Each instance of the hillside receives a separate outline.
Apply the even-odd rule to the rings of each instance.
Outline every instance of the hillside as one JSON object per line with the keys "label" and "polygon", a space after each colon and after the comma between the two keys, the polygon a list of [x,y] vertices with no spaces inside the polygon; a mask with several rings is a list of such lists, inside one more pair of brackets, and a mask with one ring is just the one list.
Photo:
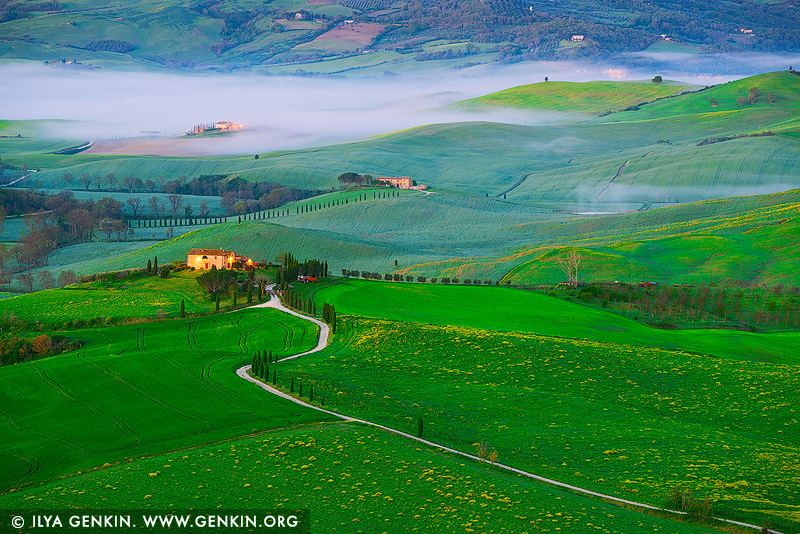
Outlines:
{"label": "hillside", "polygon": [[[237,69],[276,73],[296,73],[300,64],[306,72],[345,72],[366,69],[372,76],[390,70],[428,70],[434,63],[438,69],[523,59],[626,58],[625,53],[645,50],[667,34],[673,40],[707,52],[734,51],[797,51],[798,12],[785,3],[771,2],[737,5],[721,11],[710,0],[671,2],[660,0],[604,6],[588,0],[575,0],[568,3],[470,0],[456,4],[442,1],[407,1],[400,10],[394,2],[342,0],[310,3],[304,0],[282,0],[265,3],[245,0],[186,3],[176,1],[106,4],[91,0],[32,2],[13,0],[0,4],[0,54],[3,58],[61,62],[60,68],[180,69],[201,71]],[[343,22],[357,18],[357,24],[374,29],[353,40]],[[454,47],[436,47],[436,41],[462,45]],[[570,41],[575,34],[584,36],[580,42]],[[741,28],[747,28],[755,33],[744,35]],[[341,61],[336,68],[328,64],[333,60]]]}
{"label": "hillside", "polygon": [[461,105],[480,105],[530,109],[568,111],[597,115],[620,110],[659,98],[675,95],[690,89],[689,86],[676,84],[661,84],[612,81],[604,82],[597,81],[587,82],[564,82],[555,81],[530,84],[508,89],[462,102]]}

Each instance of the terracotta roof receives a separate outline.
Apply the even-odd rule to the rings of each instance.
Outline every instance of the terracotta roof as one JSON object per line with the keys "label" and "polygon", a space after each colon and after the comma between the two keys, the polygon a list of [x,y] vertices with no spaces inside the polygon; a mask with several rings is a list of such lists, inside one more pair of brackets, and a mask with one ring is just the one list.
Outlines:
{"label": "terracotta roof", "polygon": [[223,250],[219,249],[191,249],[188,254],[191,255],[208,255],[227,256],[233,253],[229,251],[227,252]]}

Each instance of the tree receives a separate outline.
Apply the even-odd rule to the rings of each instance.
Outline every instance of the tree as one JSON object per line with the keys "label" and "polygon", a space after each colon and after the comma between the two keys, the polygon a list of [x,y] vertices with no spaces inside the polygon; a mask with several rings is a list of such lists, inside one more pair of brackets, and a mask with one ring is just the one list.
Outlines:
{"label": "tree", "polygon": [[737,103],[739,107],[743,107],[744,103],[746,102],[745,98],[740,96],[736,99],[736,103]]}
{"label": "tree", "polygon": [[156,219],[158,219],[160,214],[160,209],[159,200],[157,196],[153,195],[148,199],[148,203],[152,212],[154,213]]}
{"label": "tree", "polygon": [[123,179],[122,183],[125,188],[128,189],[129,193],[132,193],[134,189],[142,188],[142,181],[134,176],[132,175],[128,175]]}
{"label": "tree", "polygon": [[90,185],[92,180],[89,174],[85,172],[80,175],[79,179],[79,183],[84,186],[84,191],[88,191]]}
{"label": "tree", "polygon": [[710,103],[712,107],[716,107],[718,106],[718,102],[716,98],[711,98],[710,101]]}
{"label": "tree", "polygon": [[560,269],[562,270],[567,277],[570,285],[577,288],[579,271],[582,260],[582,255],[576,248],[572,247],[566,251],[566,254],[559,257],[557,261]]}
{"label": "tree", "polygon": [[417,438],[421,438],[423,434],[424,426],[422,417],[418,417],[417,428]]}
{"label": "tree", "polygon": [[207,217],[209,214],[208,202],[204,200],[204,201],[201,202],[200,207],[200,217],[203,218]]}
{"label": "tree", "polygon": [[652,79],[652,83],[656,84],[660,84],[664,81],[663,80],[662,76],[658,75],[657,75]]}
{"label": "tree", "polygon": [[37,273],[37,278],[41,287],[45,289],[52,289],[55,285],[55,279],[50,271],[43,270]]}
{"label": "tree", "polygon": [[203,287],[208,293],[217,295],[228,290],[235,281],[236,276],[235,272],[224,269],[219,269],[213,268],[210,270],[205,272],[197,277],[197,283]]}
{"label": "tree", "polygon": [[100,191],[104,180],[104,177],[100,174],[99,173],[94,175],[92,179],[98,191]]}
{"label": "tree", "polygon": [[767,96],[768,101],[771,105],[772,104],[775,102],[776,96],[774,93],[769,93]]}
{"label": "tree", "polygon": [[175,219],[176,217],[177,210],[181,207],[182,203],[182,196],[178,193],[171,193],[167,197],[171,207],[172,219]]}
{"label": "tree", "polygon": [[113,191],[113,187],[117,180],[116,176],[112,173],[108,173],[105,177],[106,182],[109,184],[109,188]]}
{"label": "tree", "polygon": [[130,207],[132,211],[133,217],[133,218],[137,218],[139,206],[141,201],[140,198],[137,197],[127,198],[126,202]]}

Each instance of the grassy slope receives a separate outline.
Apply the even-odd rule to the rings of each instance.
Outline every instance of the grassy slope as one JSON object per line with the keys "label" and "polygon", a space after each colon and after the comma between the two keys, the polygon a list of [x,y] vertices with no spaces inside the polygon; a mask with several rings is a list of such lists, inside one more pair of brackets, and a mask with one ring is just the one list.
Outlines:
{"label": "grassy slope", "polygon": [[349,317],[343,320],[335,341],[326,352],[278,365],[278,373],[301,379],[326,395],[326,406],[334,406],[342,413],[379,421],[398,430],[413,431],[418,415],[424,418],[427,438],[465,450],[474,450],[474,443],[483,440],[499,452],[499,461],[598,490],[659,505],[675,485],[689,489],[695,497],[710,497],[718,514],[759,524],[765,516],[792,532],[800,524],[796,512],[800,451],[797,446],[798,374],[794,366],[728,360],[614,344],[540,337],[531,334],[503,333],[448,326],[433,326]]}
{"label": "grassy slope", "polygon": [[228,508],[235,502],[237,508],[260,509],[280,503],[286,508],[309,508],[314,532],[392,532],[465,530],[517,533],[531,529],[538,532],[585,533],[588,527],[621,534],[634,530],[680,533],[708,532],[712,530],[643,515],[544,486],[424,447],[392,434],[352,424],[338,424],[270,432],[262,435],[141,460],[0,497],[0,508],[13,509],[64,507],[64,493],[68,493],[71,507],[96,507],[98,502],[109,508],[149,507],[165,509],[191,498],[192,506],[201,509]]}
{"label": "grassy slope", "polygon": [[566,245],[582,246],[584,255],[590,256],[582,267],[583,279],[593,281],[621,280],[630,282],[651,279],[666,283],[710,281],[714,279],[729,279],[772,284],[786,284],[797,278],[798,260],[792,237],[797,230],[800,189],[776,194],[718,199],[653,210],[609,216],[588,217],[572,216],[556,224],[546,221],[531,221],[505,230],[504,238],[512,245],[518,236],[529,236],[529,244],[496,256],[461,258],[402,269],[402,273],[510,280],[518,284],[545,284],[558,282],[563,277],[555,263],[560,248]]}
{"label": "grassy slope", "polygon": [[317,329],[308,323],[273,310],[250,310],[202,318],[72,332],[86,344],[81,350],[41,360],[0,368],[0,488],[5,489],[27,482],[40,481],[121,460],[206,443],[256,431],[320,419],[318,415],[270,396],[237,378],[234,369],[250,361],[255,350],[269,350],[286,355],[309,349],[316,344]]}
{"label": "grassy slope", "polygon": [[469,105],[475,104],[530,109],[565,110],[596,115],[610,111],[618,111],[643,102],[648,102],[661,97],[673,95],[688,89],[686,85],[659,85],[647,83],[608,81],[574,82],[563,82],[553,81],[519,86],[462,102]]}
{"label": "grassy slope", "polygon": [[[182,271],[172,274],[170,279],[139,276],[131,280],[122,280],[112,283],[100,281],[17,296],[0,302],[0,313],[13,314],[21,319],[31,322],[38,321],[58,325],[71,321],[84,321],[97,318],[117,319],[131,317],[153,318],[161,310],[171,317],[179,313],[181,300],[184,300],[186,313],[204,313],[213,311],[215,306],[206,292],[194,281],[200,272]],[[223,307],[231,301],[230,297],[223,296],[220,302]]]}
{"label": "grassy slope", "polygon": [[334,303],[338,313],[423,323],[458,325],[494,330],[532,332],[536,334],[617,343],[621,338],[631,345],[697,352],[725,358],[800,364],[800,333],[755,334],[728,330],[662,330],[653,328],[615,314],[571,303],[541,294],[505,288],[371,282],[360,280],[349,280],[316,288],[312,285],[298,285],[301,290],[312,294],[319,307],[324,302]]}

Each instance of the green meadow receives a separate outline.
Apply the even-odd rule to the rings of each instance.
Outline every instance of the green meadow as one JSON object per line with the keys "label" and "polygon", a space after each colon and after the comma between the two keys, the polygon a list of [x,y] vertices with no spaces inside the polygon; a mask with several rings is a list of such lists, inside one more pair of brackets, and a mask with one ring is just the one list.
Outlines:
{"label": "green meadow", "polygon": [[798,467],[797,434],[798,370],[790,365],[739,361],[623,344],[624,334],[614,343],[547,337],[527,333],[490,331],[463,327],[380,320],[348,316],[340,320],[339,332],[325,352],[278,364],[278,383],[286,388],[291,377],[315,388],[315,399],[323,394],[326,408],[408,432],[416,432],[418,416],[424,420],[424,438],[471,453],[481,441],[498,452],[497,461],[580,486],[657,505],[662,504],[674,487],[686,488],[697,498],[711,498],[714,514],[758,524],[767,517],[778,527],[797,528],[796,510]]}
{"label": "green meadow", "polygon": [[566,110],[594,115],[621,110],[634,105],[677,94],[690,89],[687,85],[657,84],[646,82],[595,81],[589,82],[564,82],[555,81],[519,86],[465,101],[464,104],[562,111]]}
{"label": "green meadow", "polygon": [[725,359],[748,360],[800,365],[800,332],[788,332],[762,334],[720,329],[668,330],[655,328],[607,311],[597,309],[534,292],[500,287],[456,286],[452,285],[384,282],[357,280],[338,280],[328,284],[297,285],[301,294],[311,296],[320,307],[325,302],[335,304],[338,313],[419,323],[442,325],[456,325],[496,331],[532,332],[536,334],[611,343],[623,341],[631,345],[700,353]]}
{"label": "green meadow", "polygon": [[[160,315],[176,317],[183,300],[186,313],[207,313],[215,310],[215,305],[208,294],[196,281],[199,272],[185,270],[171,273],[169,279],[163,279],[157,276],[147,276],[137,273],[125,278],[112,281],[102,280],[69,286],[65,288],[34,292],[3,300],[0,304],[0,313],[14,316],[27,322],[39,322],[52,325],[75,324],[95,319],[110,321],[131,318],[154,318]],[[220,307],[231,305],[232,296],[223,294],[220,299]],[[144,260],[145,265],[152,255]]]}
{"label": "green meadow", "polygon": [[339,423],[272,431],[245,438],[147,458],[0,496],[0,507],[17,510],[60,507],[67,495],[73,507],[144,508],[165,509],[190,503],[193,508],[208,509],[235,504],[240,509],[263,509],[265,502],[278,503],[278,507],[310,509],[313,532],[439,532],[447,530],[508,533],[535,532],[584,533],[587,529],[622,534],[637,531],[684,533],[713,532],[708,528],[646,515],[567,492],[556,490],[508,473],[411,442],[394,434],[355,424]]}
{"label": "green meadow", "polygon": [[[114,463],[231,438],[236,436],[322,419],[320,415],[264,393],[236,376],[235,369],[250,362],[255,351],[266,350],[285,356],[315,347],[319,330],[310,323],[271,309],[253,309],[192,319],[66,332],[69,337],[82,341],[82,349],[43,359],[5,367],[0,370],[0,488],[8,489]],[[37,308],[43,315],[48,308]]]}

